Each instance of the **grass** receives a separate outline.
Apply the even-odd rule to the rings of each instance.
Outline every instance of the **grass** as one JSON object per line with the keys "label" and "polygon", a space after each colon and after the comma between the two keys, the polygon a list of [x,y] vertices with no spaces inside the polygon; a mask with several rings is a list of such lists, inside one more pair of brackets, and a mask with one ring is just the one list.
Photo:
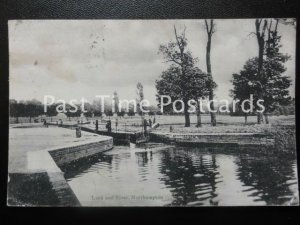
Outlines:
{"label": "grass", "polygon": [[[233,117],[226,115],[217,115],[217,126],[213,128],[210,124],[210,115],[202,115],[201,117],[203,126],[199,128],[195,127],[197,118],[194,114],[190,116],[191,123],[191,127],[184,127],[185,120],[183,115],[156,115],[155,118],[156,122],[160,124],[159,128],[157,128],[157,131],[164,132],[170,132],[170,126],[174,127],[173,128],[173,132],[195,133],[195,132],[206,133],[244,133],[248,132],[253,133],[269,132],[275,124],[276,126],[287,125],[295,126],[295,115],[285,116],[270,116],[270,125],[263,124],[261,125],[256,124],[257,120],[256,116],[249,116],[247,125],[244,122],[244,117]],[[107,117],[101,120],[101,118],[89,118],[88,120],[91,121],[93,127],[93,122],[97,119],[99,120],[99,130],[106,130],[106,120],[111,119],[112,123],[112,131],[117,131],[138,132],[143,130],[143,127],[141,125],[141,117],[137,116],[133,116],[135,117],[117,118],[118,125],[116,128],[116,118],[111,117]],[[64,120],[64,124],[77,124],[78,118],[74,118],[70,122],[69,119]],[[147,116],[144,118],[153,120],[155,116]],[[49,117],[46,121],[50,121]],[[55,121],[55,118],[52,119]],[[86,121],[84,118],[84,122]]]}
{"label": "grass", "polygon": [[[172,132],[175,133],[264,133],[271,129],[269,125],[218,125],[215,127],[213,127],[209,124],[205,124],[201,127],[194,127],[196,126],[190,127],[184,127],[180,125],[176,125],[172,126],[173,130]],[[170,130],[170,126],[163,125],[157,129],[155,130],[162,132],[169,132]]]}
{"label": "grass", "polygon": [[[257,117],[253,116],[248,117],[248,122],[246,125],[244,122],[244,117],[235,117],[220,115],[217,116],[217,126],[213,128],[210,124],[210,116],[208,115],[202,116],[202,127],[196,128],[196,116],[192,115],[191,118],[191,127],[184,127],[184,116],[167,116],[163,115],[161,116],[156,116],[156,121],[161,125],[155,130],[162,132],[169,132],[172,125],[173,132],[186,133],[261,133],[270,132],[273,126],[290,125],[295,126],[295,116],[271,116],[269,119],[271,124],[256,124]],[[118,129],[119,131],[123,130],[136,132],[142,130],[140,117],[133,117],[135,118],[118,119]],[[112,119],[112,129],[115,130],[115,121],[116,120]],[[105,129],[105,124],[100,124],[98,129]],[[153,117],[147,117],[147,119],[151,118],[153,122]]]}

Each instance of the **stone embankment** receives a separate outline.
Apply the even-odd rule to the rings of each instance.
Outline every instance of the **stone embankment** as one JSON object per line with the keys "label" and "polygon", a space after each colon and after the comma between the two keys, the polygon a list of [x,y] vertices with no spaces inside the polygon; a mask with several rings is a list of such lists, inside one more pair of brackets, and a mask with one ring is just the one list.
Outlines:
{"label": "stone embankment", "polygon": [[72,190],[65,179],[63,173],[59,167],[67,163],[105,151],[112,149],[113,145],[113,138],[90,133],[82,131],[82,137],[76,139],[75,131],[73,130],[55,127],[27,127],[25,128],[10,128],[9,133],[9,154],[8,195],[7,204],[20,206],[24,205],[33,206],[78,206],[80,204]]}
{"label": "stone embankment", "polygon": [[241,146],[266,146],[270,147],[274,146],[275,142],[274,138],[270,135],[266,134],[246,133],[190,133],[186,134],[178,133],[154,132],[151,132],[150,139],[154,141],[159,141],[167,143],[172,143],[184,145],[189,145],[210,144],[216,144],[220,145],[223,144],[227,144]]}

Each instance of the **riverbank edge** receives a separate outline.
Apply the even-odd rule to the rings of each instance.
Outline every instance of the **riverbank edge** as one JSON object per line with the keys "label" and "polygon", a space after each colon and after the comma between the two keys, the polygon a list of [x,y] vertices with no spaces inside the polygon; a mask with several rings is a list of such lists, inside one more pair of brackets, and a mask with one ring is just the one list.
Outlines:
{"label": "riverbank edge", "polygon": [[150,132],[150,139],[154,141],[160,141],[168,143],[183,144],[192,144],[196,145],[203,144],[225,144],[241,146],[274,146],[275,140],[272,135],[268,134],[254,133],[189,133],[181,134],[183,133],[157,132]]}
{"label": "riverbank edge", "polygon": [[[94,140],[81,143],[71,144],[33,152],[27,152],[28,160],[34,162],[34,165],[30,166],[27,171],[12,171],[8,174],[7,197],[7,206],[31,206],[33,207],[38,206],[46,207],[49,206],[81,206],[81,205],[75,194],[64,177],[64,174],[59,167],[64,164],[102,152],[107,151],[113,148],[113,137],[105,137],[100,140]],[[29,202],[23,201],[28,198]],[[46,159],[48,163],[44,163]]]}
{"label": "riverbank edge", "polygon": [[[239,150],[245,152],[245,149],[251,148],[251,152],[267,154],[271,154],[296,155],[296,148],[295,125],[282,125],[274,124],[274,125],[265,127],[265,128],[258,132],[219,132],[210,132],[212,133],[204,132],[175,132],[161,131],[154,128],[148,131],[146,136],[142,139],[141,143],[150,141],[168,144],[172,144],[189,147],[219,147],[217,146],[236,147],[241,149]],[[135,136],[135,132],[129,132],[125,135],[123,132],[113,133],[108,133],[105,131],[96,131],[93,129],[81,126],[81,129],[88,132],[113,136],[115,141],[120,139],[122,135],[121,143],[128,143],[129,139],[127,135]],[[132,141],[132,137],[129,142],[140,144],[136,141]]]}
{"label": "riverbank edge", "polygon": [[150,141],[159,142],[169,144],[173,144],[181,146],[198,147],[202,147],[218,146],[237,147],[242,150],[249,148],[252,150],[249,152],[268,154],[295,155],[297,154],[296,137],[296,130],[295,125],[274,125],[268,129],[263,130],[263,132],[226,132],[204,133],[189,132],[185,133],[161,131],[154,131],[150,132]]}

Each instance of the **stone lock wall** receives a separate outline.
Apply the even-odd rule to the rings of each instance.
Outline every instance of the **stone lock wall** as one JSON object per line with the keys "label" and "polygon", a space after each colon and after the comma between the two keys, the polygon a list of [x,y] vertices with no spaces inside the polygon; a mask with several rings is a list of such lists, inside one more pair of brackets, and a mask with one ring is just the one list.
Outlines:
{"label": "stone lock wall", "polygon": [[273,146],[274,144],[274,138],[271,137],[267,135],[251,134],[221,134],[213,135],[215,134],[196,135],[190,134],[192,135],[174,135],[173,137],[175,141],[175,142],[180,143],[188,142],[189,143],[205,143],[226,144],[235,144],[243,146],[243,145],[247,145],[268,146]]}
{"label": "stone lock wall", "polygon": [[53,150],[49,152],[52,157],[58,166],[65,164],[76,160],[82,158],[105,151],[110,150],[113,146],[113,139],[111,138],[107,140],[100,140],[102,141],[92,143],[75,146],[58,149]]}

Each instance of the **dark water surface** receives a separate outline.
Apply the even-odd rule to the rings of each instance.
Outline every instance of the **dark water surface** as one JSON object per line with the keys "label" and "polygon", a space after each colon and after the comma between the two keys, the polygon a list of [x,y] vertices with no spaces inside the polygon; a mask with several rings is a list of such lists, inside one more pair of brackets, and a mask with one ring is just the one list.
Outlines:
{"label": "dark water surface", "polygon": [[[145,147],[133,148],[122,146],[115,146],[113,150],[98,155],[92,158],[74,163],[64,168],[66,179],[79,200],[83,206],[165,206],[169,205],[180,206],[210,206],[249,205],[286,205],[298,203],[297,165],[296,160],[282,157],[232,153],[225,154],[218,151],[210,151],[206,148],[192,148],[172,146],[168,148],[164,145],[152,143]],[[225,147],[222,152],[228,152]]]}

